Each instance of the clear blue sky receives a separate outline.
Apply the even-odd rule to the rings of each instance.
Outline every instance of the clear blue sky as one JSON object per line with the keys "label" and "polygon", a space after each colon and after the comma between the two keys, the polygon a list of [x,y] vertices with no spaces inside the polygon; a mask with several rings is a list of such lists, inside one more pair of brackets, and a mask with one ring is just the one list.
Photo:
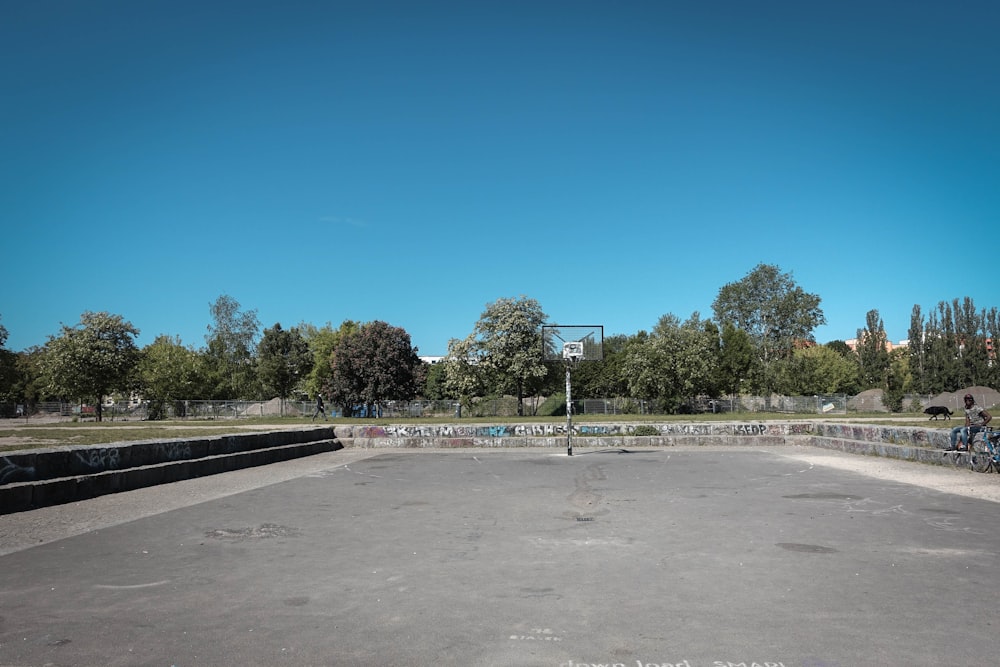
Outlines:
{"label": "clear blue sky", "polygon": [[998,306],[996,239],[1000,221],[1000,4],[994,0],[920,1],[667,1],[396,2],[7,0],[0,5],[0,217],[2,221],[0,322],[9,330],[8,350],[40,345],[87,310],[118,313],[141,329],[141,346],[163,333],[202,347],[213,300],[226,293],[257,313],[263,325],[382,320],[407,330],[423,355],[445,354],[448,340],[468,335],[488,302],[522,294],[538,300],[554,324],[604,324],[606,335],[650,330],[663,314],[709,316],[718,290],[763,263],[775,264],[821,300],[828,324],[815,331],[819,342],[854,337],[870,309],[879,309],[891,341],[906,338],[912,306],[971,296],[978,308]]}

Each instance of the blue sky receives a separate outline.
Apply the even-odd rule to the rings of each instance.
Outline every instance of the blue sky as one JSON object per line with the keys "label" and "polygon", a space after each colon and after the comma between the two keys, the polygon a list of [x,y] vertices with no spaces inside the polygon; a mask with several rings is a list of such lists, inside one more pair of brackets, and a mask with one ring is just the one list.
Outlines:
{"label": "blue sky", "polygon": [[763,263],[776,264],[821,301],[828,323],[815,331],[818,342],[854,337],[870,309],[879,309],[891,341],[906,338],[912,308],[970,296],[979,308],[997,306],[1000,292],[985,266],[1000,226],[1000,4],[993,0],[915,1],[496,2],[238,2],[7,1],[0,5],[0,218],[3,224],[0,315],[13,351],[41,344],[87,310],[118,313],[141,329],[141,346],[165,333],[200,348],[210,320],[209,304],[225,293],[257,312],[263,325],[382,320],[407,330],[422,355],[445,354],[448,340],[468,335],[488,302],[523,295],[537,299],[554,324],[604,324],[606,335],[650,330],[663,314],[709,316],[718,290]]}

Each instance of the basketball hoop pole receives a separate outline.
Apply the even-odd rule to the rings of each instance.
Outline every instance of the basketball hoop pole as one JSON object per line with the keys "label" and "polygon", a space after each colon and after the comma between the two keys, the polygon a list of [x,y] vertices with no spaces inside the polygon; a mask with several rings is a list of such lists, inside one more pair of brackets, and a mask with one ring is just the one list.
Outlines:
{"label": "basketball hoop pole", "polygon": [[603,325],[563,325],[547,324],[541,326],[542,360],[554,362],[561,359],[565,365],[565,388],[567,427],[567,456],[573,456],[572,446],[573,430],[572,421],[573,409],[571,379],[572,365],[582,361],[601,361],[603,357]]}
{"label": "basketball hoop pole", "polygon": [[571,378],[571,370],[572,360],[567,358],[566,361],[566,373],[565,377],[566,385],[566,401],[567,423],[567,452],[568,456],[572,456],[572,415]]}

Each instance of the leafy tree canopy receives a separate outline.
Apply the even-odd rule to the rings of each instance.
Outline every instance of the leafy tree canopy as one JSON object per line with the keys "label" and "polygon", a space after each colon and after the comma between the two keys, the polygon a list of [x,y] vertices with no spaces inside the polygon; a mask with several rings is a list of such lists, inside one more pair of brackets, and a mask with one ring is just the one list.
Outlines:
{"label": "leafy tree canopy", "polygon": [[260,325],[256,310],[241,311],[239,302],[231,296],[223,295],[209,306],[213,322],[208,326],[206,355],[209,369],[215,389],[212,397],[222,399],[255,397],[259,393],[254,356]]}
{"label": "leafy tree canopy", "polygon": [[17,400],[16,394],[17,374],[17,355],[5,349],[5,344],[8,337],[8,332],[4,326],[0,323],[0,401],[4,401]]}
{"label": "leafy tree canopy", "polygon": [[280,323],[276,323],[272,328],[266,329],[258,347],[258,368],[261,382],[265,391],[282,399],[288,398],[296,387],[305,380],[307,374],[313,365],[313,356],[308,343],[296,327],[286,330],[281,327]]}
{"label": "leafy tree canopy", "polygon": [[454,375],[450,385],[462,396],[468,396],[479,388],[489,387],[498,392],[516,394],[518,401],[518,415],[524,415],[524,394],[534,389],[534,383],[542,382],[550,372],[541,355],[541,327],[547,318],[538,301],[522,295],[517,298],[502,298],[488,305],[475,325],[472,333],[462,341],[453,340],[449,344],[449,374]]}
{"label": "leafy tree canopy", "polygon": [[760,264],[740,281],[724,285],[712,305],[717,323],[724,327],[727,322],[746,332],[752,339],[759,362],[760,373],[753,383],[767,394],[774,383],[770,365],[774,360],[790,356],[797,341],[814,341],[813,330],[826,322],[818,295],[808,293],[796,284],[790,273],[782,273],[779,266]]}
{"label": "leafy tree canopy", "polygon": [[120,316],[102,312],[88,312],[82,314],[80,323],[74,327],[63,326],[59,337],[51,337],[45,348],[44,366],[49,385],[55,393],[74,398],[94,401],[97,407],[97,420],[101,421],[101,398],[115,391],[127,391],[133,378],[133,373],[139,359],[139,351],[134,341],[140,331]]}
{"label": "leafy tree canopy", "polygon": [[313,365],[305,381],[304,390],[312,397],[321,394],[330,398],[330,382],[332,371],[331,363],[334,351],[339,341],[344,337],[356,333],[360,327],[360,323],[345,319],[335,331],[329,323],[319,328],[311,324],[301,323],[298,328],[309,345],[313,358]]}
{"label": "leafy tree canopy", "polygon": [[138,368],[140,384],[144,397],[153,400],[183,400],[201,396],[205,386],[204,372],[201,358],[197,351],[183,345],[178,337],[172,338],[166,335],[160,335],[150,344],[143,349]]}
{"label": "leafy tree canopy", "polygon": [[357,405],[376,406],[390,400],[410,400],[416,396],[418,379],[417,368],[421,363],[407,331],[380,321],[362,324],[357,332],[341,337],[333,353],[330,386],[331,399],[343,409],[345,415],[351,414]]}
{"label": "leafy tree canopy", "polygon": [[711,393],[717,370],[718,356],[717,351],[718,337],[713,328],[707,328],[696,311],[684,324],[673,313],[662,316],[649,337],[644,341],[629,348],[629,353],[624,365],[624,370],[631,390],[634,396],[659,399],[666,409],[675,410],[685,401],[698,395]]}

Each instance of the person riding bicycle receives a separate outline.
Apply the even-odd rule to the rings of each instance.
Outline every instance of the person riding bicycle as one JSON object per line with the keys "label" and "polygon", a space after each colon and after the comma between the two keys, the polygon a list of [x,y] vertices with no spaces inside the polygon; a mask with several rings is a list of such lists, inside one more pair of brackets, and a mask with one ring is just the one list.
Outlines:
{"label": "person riding bicycle", "polygon": [[[953,428],[950,435],[950,450],[968,450],[970,442],[974,440],[975,434],[983,430],[992,418],[990,414],[976,404],[971,394],[965,394],[964,399],[965,425]],[[957,437],[961,437],[962,445],[957,447]]]}

